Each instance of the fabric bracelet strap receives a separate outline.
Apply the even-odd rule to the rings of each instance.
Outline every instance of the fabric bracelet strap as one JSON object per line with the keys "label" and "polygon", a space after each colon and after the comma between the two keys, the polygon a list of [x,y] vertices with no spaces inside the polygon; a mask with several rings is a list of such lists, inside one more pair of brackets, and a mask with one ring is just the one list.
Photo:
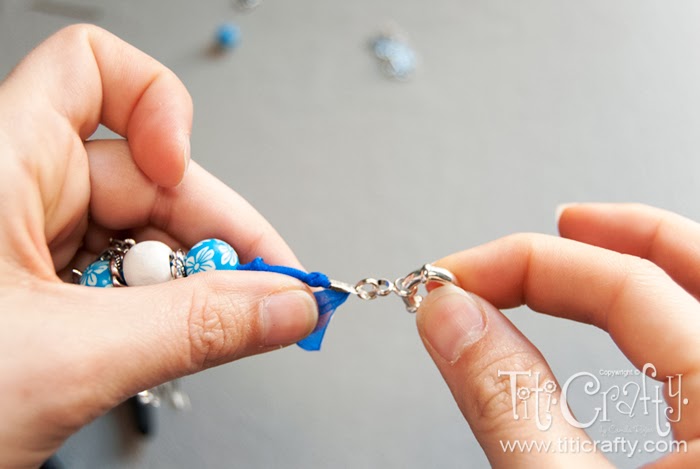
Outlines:
{"label": "fabric bracelet strap", "polygon": [[349,293],[330,289],[331,283],[327,275],[320,272],[312,272],[308,273],[301,270],[285,266],[268,265],[259,256],[250,263],[238,265],[237,270],[267,272],[282,274],[295,278],[313,288],[323,288],[313,293],[318,304],[319,316],[317,324],[311,334],[296,344],[304,350],[313,351],[320,350],[321,344],[327,328],[332,317],[337,308],[347,300]]}

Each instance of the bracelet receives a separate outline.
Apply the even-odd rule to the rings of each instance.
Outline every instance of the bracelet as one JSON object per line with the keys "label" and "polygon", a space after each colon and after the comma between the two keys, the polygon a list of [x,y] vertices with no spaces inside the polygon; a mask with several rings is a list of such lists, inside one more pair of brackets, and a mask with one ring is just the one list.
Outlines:
{"label": "bracelet", "polygon": [[[386,279],[365,278],[354,285],[330,279],[321,272],[306,272],[291,267],[268,265],[260,257],[247,264],[240,264],[238,255],[233,247],[222,240],[211,238],[198,242],[186,254],[181,250],[174,251],[164,243],[153,240],[136,243],[133,239],[111,239],[109,247],[82,272],[73,268],[74,281],[82,286],[105,288],[152,285],[186,277],[202,272],[217,270],[265,271],[291,276],[316,289],[315,294],[319,315],[317,324],[311,334],[296,344],[304,350],[313,351],[319,350],[329,323],[335,311],[351,294],[363,300],[372,300],[394,293],[403,300],[408,312],[416,312],[423,298],[418,293],[419,286],[432,282],[457,284],[455,276],[447,270],[428,264],[392,282]],[[150,408],[158,405],[160,398],[167,396],[176,408],[189,407],[189,399],[180,389],[177,380],[139,393],[131,399],[139,430],[143,435],[152,432],[153,423]]]}
{"label": "bracelet", "polygon": [[181,250],[174,251],[164,243],[152,240],[136,243],[133,239],[118,240],[112,239],[108,248],[82,272],[73,270],[77,283],[85,286],[106,288],[111,287],[140,286],[157,284],[213,270],[230,270],[271,272],[291,276],[318,290],[314,292],[319,311],[319,319],[313,332],[296,344],[306,350],[319,350],[328,325],[336,309],[352,294],[363,300],[371,300],[394,293],[402,299],[408,312],[415,313],[423,298],[418,293],[419,286],[432,282],[457,284],[455,276],[447,270],[428,264],[392,282],[387,279],[366,278],[353,285],[331,279],[321,272],[307,272],[290,267],[266,264],[260,257],[247,264],[240,264],[238,255],[233,247],[222,240],[211,238],[198,242],[186,254]]}
{"label": "bracelet", "polygon": [[315,329],[308,337],[297,343],[304,350],[319,350],[327,327],[334,312],[349,296],[349,292],[334,289],[330,280],[325,274],[318,272],[306,272],[291,267],[266,264],[260,257],[247,264],[240,264],[238,254],[232,246],[222,240],[211,238],[198,242],[186,254],[181,250],[173,251],[167,244],[153,240],[136,242],[132,239],[110,239],[110,246],[101,253],[99,257],[82,272],[73,268],[74,278],[79,285],[102,288],[154,285],[208,271],[219,270],[230,270],[272,272],[293,277],[305,283],[310,287],[323,289],[314,293],[319,309],[319,320]]}
{"label": "bracelet", "polygon": [[80,285],[95,287],[112,287],[152,285],[210,270],[236,270],[239,265],[238,255],[230,245],[218,239],[207,239],[199,242],[186,254],[181,250],[174,251],[164,243],[154,240],[137,243],[132,239],[120,240],[111,239],[109,248],[102,252],[98,259],[87,267],[80,275]]}

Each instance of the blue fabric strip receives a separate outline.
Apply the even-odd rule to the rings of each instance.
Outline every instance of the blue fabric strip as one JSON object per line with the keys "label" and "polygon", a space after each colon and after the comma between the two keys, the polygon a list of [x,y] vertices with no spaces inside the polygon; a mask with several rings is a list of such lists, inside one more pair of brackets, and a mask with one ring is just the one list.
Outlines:
{"label": "blue fabric strip", "polygon": [[296,342],[298,346],[307,351],[319,351],[327,328],[336,309],[340,306],[347,300],[349,293],[329,289],[331,283],[329,278],[325,274],[318,272],[314,272],[308,273],[298,269],[284,266],[277,266],[266,264],[260,256],[247,264],[242,264],[238,266],[238,270],[253,271],[271,272],[290,276],[299,280],[314,288],[324,288],[314,293],[318,307],[319,312],[319,316],[317,324],[313,332],[303,340]]}
{"label": "blue fabric strip", "polygon": [[294,277],[312,287],[329,288],[330,286],[330,279],[324,274],[320,272],[312,272],[308,273],[301,270],[289,267],[272,265],[266,264],[260,256],[247,264],[242,264],[238,266],[238,270],[257,271],[272,272]]}
{"label": "blue fabric strip", "polygon": [[321,344],[327,328],[336,309],[344,303],[349,295],[349,293],[326,289],[314,293],[319,309],[319,316],[317,324],[313,332],[308,336],[297,343],[298,346],[307,351],[316,351],[320,350]]}

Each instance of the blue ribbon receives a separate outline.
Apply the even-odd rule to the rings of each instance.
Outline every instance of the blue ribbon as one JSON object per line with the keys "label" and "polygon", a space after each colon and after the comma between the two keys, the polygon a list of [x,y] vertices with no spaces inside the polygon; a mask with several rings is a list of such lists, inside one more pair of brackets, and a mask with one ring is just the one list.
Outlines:
{"label": "blue ribbon", "polygon": [[290,276],[299,280],[314,288],[324,288],[314,293],[318,305],[319,315],[317,325],[311,334],[297,343],[298,346],[307,351],[319,351],[327,328],[336,309],[340,306],[347,300],[349,293],[330,289],[331,282],[325,274],[318,272],[312,272],[308,273],[298,269],[284,266],[276,266],[267,264],[259,257],[247,264],[240,264],[237,270],[271,272]]}
{"label": "blue ribbon", "polygon": [[297,343],[298,346],[307,351],[316,351],[320,350],[324,335],[332,317],[336,309],[344,303],[349,295],[348,293],[327,289],[325,289],[314,293],[319,309],[319,316],[317,324],[313,332],[308,336]]}

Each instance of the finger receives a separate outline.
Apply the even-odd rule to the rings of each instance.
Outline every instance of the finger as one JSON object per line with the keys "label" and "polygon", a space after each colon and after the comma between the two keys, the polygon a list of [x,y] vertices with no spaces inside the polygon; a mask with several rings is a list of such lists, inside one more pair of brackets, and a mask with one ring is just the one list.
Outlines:
{"label": "finger", "polygon": [[700,440],[695,440],[681,443],[680,442],[679,451],[668,455],[659,460],[657,460],[645,467],[656,469],[679,469],[695,467],[700,467]]}
{"label": "finger", "polygon": [[[21,109],[28,122],[44,123],[66,121],[83,140],[88,138],[101,123],[127,138],[135,161],[149,178],[162,186],[174,186],[182,179],[189,157],[189,139],[192,121],[192,101],[184,86],[171,71],[147,55],[104,30],[92,25],[75,25],[61,30],[36,48],[9,76],[4,87],[10,92],[6,94],[20,101],[11,107]],[[35,141],[28,141],[24,153],[30,155],[34,154]],[[64,130],[62,126],[46,125],[48,129]],[[47,116],[47,109],[53,110],[51,116]],[[51,161],[41,161],[48,165]]]}
{"label": "finger", "polygon": [[219,238],[234,246],[242,259],[249,260],[258,256],[264,257],[267,262],[298,266],[298,262],[291,250],[271,225],[245,200],[224,184],[193,162],[185,178],[178,187],[166,189],[158,186],[145,177],[132,161],[129,148],[122,140],[88,142],[86,146],[89,155],[92,192],[90,204],[92,217],[95,222],[111,230],[121,230],[133,227],[152,227],[180,240],[183,246],[189,247],[202,239]]}
{"label": "finger", "polygon": [[[636,257],[623,255],[577,242],[543,235],[515,235],[442,259],[439,264],[453,271],[464,288],[483,297],[498,307],[514,307],[525,303],[534,310],[595,325],[608,331],[628,357],[641,368],[649,357],[649,350],[653,351],[661,375],[681,373],[692,370],[700,360],[700,319],[696,319],[698,312],[698,303],[654,264]],[[681,357],[676,353],[679,345],[692,351]]]}
{"label": "finger", "polygon": [[[649,261],[569,240],[542,235],[515,235],[442,259],[439,264],[455,273],[462,287],[477,294],[498,307],[511,307],[526,304],[536,311],[596,325],[608,331],[625,355],[641,370],[649,361],[657,368],[659,378],[681,374],[684,382],[700,384],[695,378],[700,357],[700,319],[697,301],[668,277],[664,271]],[[700,419],[700,386],[689,387],[687,391],[697,393],[684,411]],[[676,427],[692,431],[688,424],[695,419],[691,416]]]}
{"label": "finger", "polygon": [[574,204],[561,207],[560,215],[558,224],[561,236],[608,249],[645,258],[660,266],[678,283],[696,297],[700,297],[700,271],[697,267],[700,263],[700,224],[671,212],[640,204]]}
{"label": "finger", "polygon": [[[568,441],[590,441],[584,431],[568,423],[569,414],[563,415],[561,408],[561,393],[551,370],[539,351],[497,310],[487,302],[456,287],[449,285],[432,290],[418,310],[417,319],[418,330],[428,351],[448,385],[456,401],[493,467],[528,467],[535,464],[539,467],[569,467],[576,465],[583,467],[606,465],[605,459],[595,453],[575,453],[563,451],[559,445]],[[511,446],[533,441],[551,445],[548,449],[530,450]]]}
{"label": "finger", "polygon": [[48,284],[36,301],[48,303],[44,309],[33,308],[29,311],[52,311],[55,320],[49,328],[41,328],[35,332],[32,342],[40,351],[42,343],[52,344],[54,358],[47,367],[42,385],[46,390],[61,389],[60,396],[44,396],[49,406],[63,400],[58,407],[70,414],[71,409],[98,400],[100,411],[104,411],[131,395],[171,379],[243,357],[275,349],[296,342],[312,331],[318,314],[312,294],[304,285],[292,279],[272,274],[247,272],[211,272],[148,287],[114,288],[91,288],[62,284]]}

